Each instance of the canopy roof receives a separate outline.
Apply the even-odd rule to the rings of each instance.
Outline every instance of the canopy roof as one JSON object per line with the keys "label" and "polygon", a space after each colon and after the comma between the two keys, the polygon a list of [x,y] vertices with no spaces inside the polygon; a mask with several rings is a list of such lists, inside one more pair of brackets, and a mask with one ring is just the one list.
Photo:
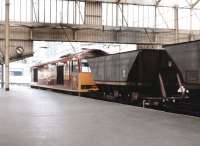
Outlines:
{"label": "canopy roof", "polygon": [[120,3],[134,4],[141,5],[156,5],[170,7],[176,7],[174,6],[188,8],[194,7],[195,8],[200,8],[200,0],[79,0],[82,1],[87,1],[94,2],[96,1],[103,2]]}

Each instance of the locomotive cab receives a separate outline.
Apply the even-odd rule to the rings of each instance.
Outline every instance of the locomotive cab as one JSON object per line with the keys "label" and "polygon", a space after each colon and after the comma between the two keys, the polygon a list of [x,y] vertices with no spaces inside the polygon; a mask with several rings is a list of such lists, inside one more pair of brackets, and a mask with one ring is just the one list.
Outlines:
{"label": "locomotive cab", "polygon": [[80,62],[80,76],[79,74],[80,82],[80,88],[83,89],[97,89],[96,85],[93,79],[93,75],[91,71],[90,67],[87,60],[85,59],[81,59]]}
{"label": "locomotive cab", "polygon": [[71,61],[71,80],[72,88],[73,90],[77,90],[81,92],[88,91],[95,91],[99,89],[97,88],[93,79],[93,74],[92,76],[91,70],[87,61],[87,59],[73,59],[75,60]]}

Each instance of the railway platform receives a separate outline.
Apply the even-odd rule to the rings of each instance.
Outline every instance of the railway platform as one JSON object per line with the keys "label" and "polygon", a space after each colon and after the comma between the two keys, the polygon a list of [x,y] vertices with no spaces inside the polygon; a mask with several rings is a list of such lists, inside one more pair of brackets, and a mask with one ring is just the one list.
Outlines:
{"label": "railway platform", "polygon": [[11,91],[7,92],[0,88],[0,146],[134,146],[199,146],[200,142],[200,118],[198,117],[189,116],[148,109],[104,101],[81,97],[58,93],[46,90],[32,89],[30,87],[18,86],[11,86]]}

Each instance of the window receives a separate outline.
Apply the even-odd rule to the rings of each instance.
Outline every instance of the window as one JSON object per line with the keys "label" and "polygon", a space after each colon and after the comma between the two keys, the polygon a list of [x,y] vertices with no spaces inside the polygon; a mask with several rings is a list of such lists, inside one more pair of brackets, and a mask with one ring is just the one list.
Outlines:
{"label": "window", "polygon": [[81,62],[81,72],[91,72],[91,70],[88,63],[86,59],[82,59]]}
{"label": "window", "polygon": [[23,76],[23,72],[21,71],[11,71],[10,74],[12,76]]}
{"label": "window", "polygon": [[76,60],[72,61],[72,72],[78,72],[78,62],[79,61]]}

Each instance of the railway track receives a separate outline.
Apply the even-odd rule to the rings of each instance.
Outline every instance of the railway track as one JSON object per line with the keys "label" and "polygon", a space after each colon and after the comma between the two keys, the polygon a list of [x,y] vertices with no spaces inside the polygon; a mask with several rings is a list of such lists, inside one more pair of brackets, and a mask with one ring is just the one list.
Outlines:
{"label": "railway track", "polygon": [[188,102],[178,102],[180,103],[170,104],[165,106],[160,109],[163,110],[167,112],[177,113],[179,114],[183,114],[187,115],[200,117],[200,103]]}
{"label": "railway track", "polygon": [[[167,103],[167,104],[163,106],[163,105],[152,106],[152,105],[149,106],[145,106],[145,108],[151,108],[156,110],[160,110],[173,113],[182,114],[187,115],[200,117],[200,101],[186,100],[184,101],[180,101],[176,103]],[[114,100],[110,98],[110,101],[107,97],[107,99],[103,98],[97,98],[96,96],[96,99],[104,100],[112,102],[116,102],[124,104],[128,104],[129,105],[142,107],[143,106],[142,103],[138,102],[131,103],[128,101],[124,101]],[[92,98],[94,98],[93,96]]]}

